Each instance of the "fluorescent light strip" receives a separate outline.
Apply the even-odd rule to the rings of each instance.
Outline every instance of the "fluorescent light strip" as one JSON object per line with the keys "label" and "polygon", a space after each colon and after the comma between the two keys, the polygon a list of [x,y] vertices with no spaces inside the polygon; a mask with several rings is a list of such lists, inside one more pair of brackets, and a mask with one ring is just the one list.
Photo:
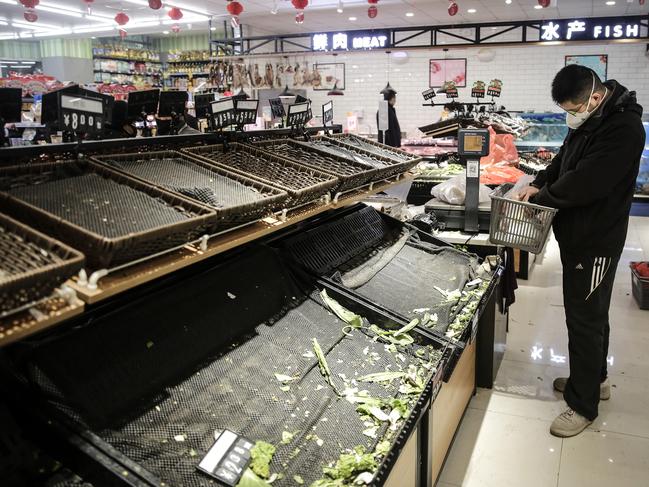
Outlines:
{"label": "fluorescent light strip", "polygon": [[22,69],[26,69],[30,68],[27,66],[13,65],[8,67],[11,67],[9,68]]}
{"label": "fluorescent light strip", "polygon": [[67,29],[60,29],[57,31],[52,31],[40,32],[34,33],[34,37],[47,37],[51,36],[62,35],[71,34],[72,32],[69,28]]}
{"label": "fluorescent light strip", "polygon": [[15,5],[16,6],[18,5],[17,1],[13,0],[0,0],[0,3],[11,5]]}
{"label": "fluorescent light strip", "polygon": [[63,26],[58,26],[50,24],[45,24],[40,22],[28,23],[14,20],[10,25],[17,27],[31,30],[46,29],[59,29]]}
{"label": "fluorescent light strip", "polygon": [[195,23],[206,21],[208,19],[192,17],[191,18],[183,17],[183,18],[177,21],[171,20],[163,20],[162,23],[164,25],[180,24]]}
{"label": "fluorescent light strip", "polygon": [[124,0],[126,4],[127,3],[142,6],[148,6],[148,2],[143,0]]}
{"label": "fluorescent light strip", "polygon": [[61,15],[69,16],[79,18],[84,17],[81,13],[63,9],[61,8],[57,8],[45,6],[38,5],[37,11],[43,11]]}
{"label": "fluorescent light strip", "polygon": [[93,27],[77,28],[73,28],[73,33],[88,33],[101,32],[110,31],[116,28],[112,26],[107,26],[105,27]]}
{"label": "fluorescent light strip", "polygon": [[8,26],[9,24],[9,23],[3,20],[0,20],[0,26]]}
{"label": "fluorescent light strip", "polygon": [[33,37],[33,33],[31,32],[23,32],[19,34],[20,39],[21,38],[29,38]]}

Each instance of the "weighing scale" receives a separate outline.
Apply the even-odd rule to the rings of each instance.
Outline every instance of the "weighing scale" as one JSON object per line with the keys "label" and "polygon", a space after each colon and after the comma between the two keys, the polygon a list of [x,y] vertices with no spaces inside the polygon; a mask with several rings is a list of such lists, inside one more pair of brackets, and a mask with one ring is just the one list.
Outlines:
{"label": "weighing scale", "polygon": [[478,217],[480,173],[480,158],[489,154],[489,131],[486,129],[460,129],[458,132],[458,154],[462,163],[466,166],[466,181],[465,210],[464,231],[470,233],[477,233],[479,230]]}

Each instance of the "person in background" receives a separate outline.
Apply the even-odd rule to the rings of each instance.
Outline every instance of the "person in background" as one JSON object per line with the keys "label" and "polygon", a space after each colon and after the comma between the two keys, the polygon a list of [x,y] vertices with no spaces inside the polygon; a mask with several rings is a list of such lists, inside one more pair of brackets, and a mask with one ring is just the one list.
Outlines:
{"label": "person in background", "polygon": [[597,418],[599,401],[609,399],[611,391],[607,373],[607,361],[609,342],[609,310],[616,269],[625,243],[629,216],[645,135],[641,119],[643,108],[637,103],[635,94],[614,80],[602,82],[593,70],[579,65],[568,65],[558,72],[552,83],[552,99],[565,111],[569,132],[559,152],[545,171],[540,172],[534,181],[517,196],[521,200],[559,209],[552,226],[559,245],[563,269],[563,297],[568,332],[570,377],[555,379],[553,387],[562,394],[569,408],[556,418],[550,428],[551,434],[561,437],[570,437],[579,434]]}
{"label": "person in background", "polygon": [[[388,130],[384,131],[378,130],[378,141],[387,145],[394,147],[401,147],[401,133],[399,124],[394,106],[396,102],[396,91],[392,90],[388,90],[387,92],[384,92],[384,98],[388,103]],[[379,115],[377,111],[377,127],[378,125]]]}

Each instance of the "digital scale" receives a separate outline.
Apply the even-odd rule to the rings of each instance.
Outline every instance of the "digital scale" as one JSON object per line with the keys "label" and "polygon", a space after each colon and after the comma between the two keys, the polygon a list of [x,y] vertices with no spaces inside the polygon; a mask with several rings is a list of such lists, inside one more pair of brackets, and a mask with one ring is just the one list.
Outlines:
{"label": "digital scale", "polygon": [[480,158],[489,154],[489,131],[486,129],[458,129],[458,154],[462,163],[466,165],[466,182],[465,205],[464,231],[468,233],[477,233],[479,229],[478,215],[479,209],[480,160]]}
{"label": "digital scale", "polygon": [[425,208],[426,213],[434,212],[441,222],[445,222],[447,230],[461,230],[467,233],[478,233],[481,228],[486,230],[489,226],[490,214],[490,203],[480,206],[479,199],[480,171],[480,158],[489,154],[489,131],[485,129],[459,129],[457,133],[458,143],[458,153],[460,161],[466,168],[465,172],[466,184],[464,206],[452,205],[433,199],[426,203]]}

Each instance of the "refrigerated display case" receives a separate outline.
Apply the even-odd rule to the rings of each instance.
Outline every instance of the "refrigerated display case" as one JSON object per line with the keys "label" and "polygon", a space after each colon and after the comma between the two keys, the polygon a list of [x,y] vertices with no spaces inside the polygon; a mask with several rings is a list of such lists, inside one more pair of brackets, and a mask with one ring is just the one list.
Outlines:
{"label": "refrigerated display case", "polygon": [[639,173],[636,182],[636,189],[635,196],[638,198],[649,201],[649,116],[645,115],[643,118],[643,124],[646,134],[646,140],[640,163]]}
{"label": "refrigerated display case", "polygon": [[529,128],[526,134],[516,140],[516,145],[519,150],[534,150],[543,147],[557,152],[568,132],[568,128],[565,122],[565,113],[522,113],[518,115],[528,122]]}

